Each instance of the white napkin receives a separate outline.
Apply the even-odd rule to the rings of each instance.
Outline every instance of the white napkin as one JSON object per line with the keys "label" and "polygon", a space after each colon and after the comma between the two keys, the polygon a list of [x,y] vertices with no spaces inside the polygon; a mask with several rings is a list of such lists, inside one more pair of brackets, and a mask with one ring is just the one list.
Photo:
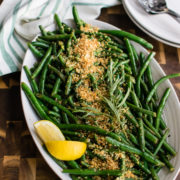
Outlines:
{"label": "white napkin", "polygon": [[53,23],[53,17],[54,13],[58,13],[62,21],[64,19],[72,18],[72,5],[75,5],[77,7],[79,14],[82,19],[94,19],[98,17],[100,13],[101,8],[106,7],[117,5],[121,2],[117,0],[12,0],[4,0],[0,7],[0,69],[0,75],[4,75],[10,73],[20,70],[24,55],[27,48],[27,42],[33,39],[39,31],[38,25],[45,27]]}

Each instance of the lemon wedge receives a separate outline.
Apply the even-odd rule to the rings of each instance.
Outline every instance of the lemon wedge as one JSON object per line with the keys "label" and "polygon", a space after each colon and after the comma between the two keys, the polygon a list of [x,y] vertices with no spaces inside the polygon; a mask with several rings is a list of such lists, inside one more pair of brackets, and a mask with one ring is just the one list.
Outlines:
{"label": "lemon wedge", "polygon": [[42,121],[38,121],[34,123],[34,127],[37,133],[43,142],[45,143],[49,141],[64,141],[65,139],[65,138],[60,129],[53,123],[47,120],[40,120]]}
{"label": "lemon wedge", "polygon": [[78,159],[85,153],[87,145],[83,142],[73,141],[49,141],[45,143],[47,149],[51,155],[52,155],[57,159],[67,161],[74,160]]}

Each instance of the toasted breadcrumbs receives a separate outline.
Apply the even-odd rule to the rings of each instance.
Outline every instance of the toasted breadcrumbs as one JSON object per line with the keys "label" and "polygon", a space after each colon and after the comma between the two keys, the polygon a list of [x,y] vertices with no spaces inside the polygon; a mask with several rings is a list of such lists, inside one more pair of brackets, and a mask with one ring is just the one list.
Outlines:
{"label": "toasted breadcrumbs", "polygon": [[[75,90],[77,98],[81,100],[76,102],[75,101],[76,106],[87,107],[89,106],[97,110],[102,113],[95,116],[91,115],[91,114],[81,121],[82,124],[87,124],[99,127],[107,131],[112,131],[117,133],[121,132],[122,128],[119,121],[113,121],[110,117],[111,112],[109,112],[105,106],[103,101],[103,97],[108,97],[108,88],[106,83],[104,83],[103,79],[110,59],[106,58],[100,58],[95,55],[95,52],[102,51],[103,47],[105,46],[104,42],[99,42],[97,38],[94,36],[89,37],[85,34],[81,34],[81,37],[77,39],[77,41],[73,48],[71,46],[70,57],[76,56],[78,58],[68,58],[66,61],[66,66],[69,68],[73,68],[75,72],[72,76],[72,81],[75,85],[80,79],[82,82]],[[92,152],[93,156],[86,153],[86,162],[89,164],[89,168],[93,168],[101,170],[114,170],[121,169],[121,160],[125,159],[126,170],[123,174],[119,179],[125,179],[125,177],[129,178],[138,179],[129,169],[133,167],[134,165],[129,158],[127,154],[116,149],[111,151],[107,150],[112,149],[112,145],[107,143],[104,136],[101,136],[97,134],[88,132],[89,133],[85,132],[81,132],[82,137],[86,137],[86,140],[88,147]],[[122,108],[121,110],[120,121],[124,121],[123,130],[130,128],[126,125],[126,120],[123,114],[127,112],[129,108]],[[81,27],[81,30],[87,32],[98,32],[98,28],[93,27],[89,25],[84,26],[86,27]],[[98,82],[96,90],[92,87],[92,83],[89,77],[89,74],[93,74],[95,78],[96,82]],[[97,180],[106,179],[115,179],[111,176],[105,177],[94,176],[93,179]],[[123,86],[120,90],[124,91]]]}

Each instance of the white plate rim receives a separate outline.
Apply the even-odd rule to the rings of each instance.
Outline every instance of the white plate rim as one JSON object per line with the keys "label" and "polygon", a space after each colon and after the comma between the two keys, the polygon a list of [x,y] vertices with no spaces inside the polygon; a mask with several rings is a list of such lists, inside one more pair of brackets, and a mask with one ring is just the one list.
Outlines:
{"label": "white plate rim", "polygon": [[153,38],[161,42],[170,46],[177,47],[175,48],[180,48],[180,43],[176,43],[162,38],[153,33],[147,29],[143,26],[142,26],[140,22],[139,22],[133,17],[131,13],[128,9],[127,5],[126,4],[126,0],[122,0],[122,3],[126,12],[130,18],[134,23],[134,24],[140,28],[140,29]]}
{"label": "white plate rim", "polygon": [[[27,102],[27,98],[24,93],[22,89],[20,89],[21,99],[21,100],[23,111],[28,128],[35,144],[42,156],[49,166],[55,173],[57,176],[64,179],[65,176],[66,175],[61,172],[58,171],[61,169],[57,164],[59,170],[56,169],[51,166],[55,163],[49,156],[42,148],[42,146],[40,140],[34,132],[34,129],[31,129],[29,124],[27,114],[26,116],[26,111],[24,103],[24,98],[25,98]],[[98,26],[98,25],[106,27],[105,29],[112,29],[116,30],[120,29],[110,24],[97,20],[85,20],[87,23]],[[167,80],[166,83],[170,87],[172,91],[171,93],[174,94],[175,102],[177,106],[177,107],[180,111],[180,107],[178,98],[174,89],[174,88],[169,80]],[[24,82],[23,80],[24,78],[27,79],[25,76],[25,71],[24,73],[23,67],[26,63],[26,61],[25,60],[29,53],[32,54],[28,49],[26,53],[25,55],[22,67],[20,82]],[[159,69],[159,73],[163,76],[165,75],[164,71],[162,69],[155,59],[152,60],[152,61],[154,65],[155,66]],[[177,176],[179,172],[180,168],[180,163],[179,166],[174,175],[173,179],[175,179]],[[147,50],[145,50],[142,46],[141,50],[147,52]],[[65,23],[66,23],[72,20],[66,20]],[[71,179],[66,176],[66,180]],[[138,44],[133,42],[134,46]],[[28,84],[29,86],[29,82],[25,82]],[[32,105],[31,108],[32,110]],[[51,162],[53,161],[53,163]],[[152,63],[151,64],[152,66]],[[29,105],[29,102],[28,103]],[[180,113],[179,114],[180,116]]]}

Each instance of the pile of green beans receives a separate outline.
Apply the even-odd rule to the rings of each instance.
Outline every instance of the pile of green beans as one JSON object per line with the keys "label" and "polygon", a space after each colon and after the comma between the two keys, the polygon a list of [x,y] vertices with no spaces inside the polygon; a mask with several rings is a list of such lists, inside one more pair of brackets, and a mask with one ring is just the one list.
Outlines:
{"label": "pile of green beans", "polygon": [[[28,87],[26,83],[22,82],[21,87],[37,113],[41,119],[45,119],[50,121],[57,125],[62,131],[67,139],[77,139],[87,141],[82,137],[80,132],[93,133],[97,139],[97,135],[104,136],[107,143],[117,151],[123,151],[128,155],[131,161],[135,164],[132,170],[136,176],[145,179],[159,179],[157,173],[164,165],[171,171],[175,170],[169,160],[176,155],[176,151],[168,144],[166,140],[169,134],[169,130],[162,118],[163,109],[170,93],[170,88],[167,88],[159,102],[156,91],[161,83],[168,79],[180,76],[180,73],[168,75],[163,77],[154,83],[152,77],[151,68],[149,64],[156,53],[150,52],[147,58],[142,52],[138,53],[130,41],[134,41],[151,50],[153,46],[145,40],[131,33],[121,30],[100,30],[97,32],[84,32],[79,29],[87,24],[79,17],[76,7],[73,5],[73,12],[74,20],[77,28],[75,31],[62,22],[56,13],[54,18],[58,28],[52,32],[48,32],[41,26],[39,26],[41,34],[34,42],[28,43],[29,48],[37,59],[37,63],[30,69],[24,65],[24,70],[32,88]],[[81,107],[77,107],[75,102],[79,101],[75,90],[81,85],[82,81],[80,79],[77,83],[73,83],[72,78],[75,69],[66,68],[66,62],[70,55],[70,48],[74,46],[82,33],[87,34],[90,38],[95,37],[100,41],[106,42],[104,48],[101,52],[95,52],[95,56],[109,59],[108,67],[104,75],[103,81],[107,83],[109,87],[109,97],[104,97],[104,102],[118,120],[122,128],[122,132],[118,133],[113,129],[105,130],[97,126],[84,124],[80,119],[85,119],[90,115],[96,115],[99,113],[92,108],[88,108],[88,113],[84,114],[87,111]],[[80,161],[73,161],[63,162],[53,158],[63,169],[63,173],[68,173],[72,175],[72,179],[77,179],[80,177],[83,179],[93,179],[94,176],[99,176],[103,178],[110,176],[114,179],[123,175],[126,168],[121,158],[123,168],[116,170],[111,170],[91,169],[86,161],[85,154]],[[124,117],[131,128],[125,133],[123,129],[123,123],[118,113],[122,107],[128,110],[124,113]],[[95,91],[98,87],[99,81],[97,81],[93,74],[89,74],[89,78],[92,85],[92,90]],[[92,157],[104,158],[88,149],[86,153]],[[84,116],[77,116],[79,111]],[[78,56],[74,56],[73,58],[78,61]],[[124,92],[118,87],[124,87]],[[116,41],[117,37],[120,41]]]}

